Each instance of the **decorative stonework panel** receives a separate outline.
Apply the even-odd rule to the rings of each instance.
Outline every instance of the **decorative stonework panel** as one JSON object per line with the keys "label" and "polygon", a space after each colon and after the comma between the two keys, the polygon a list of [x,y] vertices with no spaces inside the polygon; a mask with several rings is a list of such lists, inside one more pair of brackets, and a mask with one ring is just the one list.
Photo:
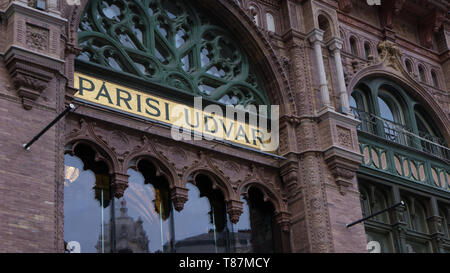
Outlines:
{"label": "decorative stonework panel", "polygon": [[44,28],[29,24],[27,24],[26,27],[26,44],[29,48],[41,51],[48,51],[49,43],[49,30]]}
{"label": "decorative stonework panel", "polygon": [[349,129],[338,126],[335,128],[337,128],[338,140],[341,145],[351,148],[353,147],[353,143],[351,131]]}

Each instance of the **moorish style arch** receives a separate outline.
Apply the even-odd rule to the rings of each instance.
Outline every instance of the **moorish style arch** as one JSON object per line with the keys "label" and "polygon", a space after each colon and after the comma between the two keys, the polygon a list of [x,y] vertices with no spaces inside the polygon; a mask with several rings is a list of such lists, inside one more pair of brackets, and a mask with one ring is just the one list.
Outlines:
{"label": "moorish style arch", "polygon": [[[207,246],[208,251],[234,251],[228,244],[217,246],[216,238],[233,238],[222,233],[233,233],[233,226],[240,225],[252,217],[251,235],[244,232],[241,236],[255,236],[253,251],[275,251],[275,244],[265,240],[259,247],[256,240],[263,240],[264,236],[259,236],[254,221],[262,221],[275,227],[265,232],[280,232],[276,237],[285,237],[289,229],[289,219],[283,186],[276,168],[248,162],[227,156],[202,151],[167,139],[168,135],[156,137],[161,132],[141,135],[126,125],[109,127],[98,115],[87,109],[81,116],[90,116],[77,125],[78,113],[69,117],[67,139],[74,143],[79,138],[88,138],[110,154],[111,167],[109,173],[108,195],[113,195],[108,206],[101,209],[102,215],[101,236],[95,247],[96,251],[107,252],[186,251],[193,250],[181,241],[175,243],[174,236],[192,241],[198,236],[211,236],[199,233],[194,223],[192,233],[182,235],[177,227],[198,217],[185,218],[191,213],[204,212],[213,218],[204,220],[214,234],[214,243]],[[271,62],[278,60],[274,54],[268,60],[260,51],[273,51],[258,29],[256,42],[264,45],[257,51],[251,50],[253,56],[246,55],[246,49],[256,46],[245,44],[243,49],[231,33],[203,16],[201,12],[186,2],[176,1],[89,1],[84,7],[86,17],[81,17],[77,34],[70,34],[71,39],[78,38],[78,44],[73,53],[78,55],[75,68],[91,75],[102,74],[120,78],[124,82],[130,81],[134,84],[147,83],[153,88],[161,88],[180,100],[199,95],[210,101],[234,105],[264,105],[285,100],[285,93],[276,93],[279,85],[278,79],[283,78],[283,69],[276,69],[274,81]],[[146,236],[140,240],[149,243],[149,248],[129,244],[137,238],[125,236],[127,229],[121,219],[133,219]],[[251,177],[252,184],[244,193],[239,190]],[[257,67],[261,67],[262,73],[271,73],[270,77],[259,76]],[[284,238],[284,246],[277,244],[277,251],[289,248]],[[265,177],[255,177],[255,172],[264,170]],[[286,113],[295,111],[295,107],[281,109]],[[73,14],[80,14],[80,9],[72,7]],[[159,229],[152,225],[153,221],[160,221]],[[152,220],[148,217],[149,213],[160,216]],[[224,160],[224,165],[233,167],[225,169],[220,160]],[[153,244],[154,240],[162,242],[159,246]],[[140,206],[136,199],[145,203]],[[271,241],[276,235],[269,235]],[[268,84],[265,79],[273,79]],[[204,204],[194,209],[199,203]],[[247,199],[241,200],[243,194]]]}
{"label": "moorish style arch", "polygon": [[[280,115],[296,115],[298,108],[296,104],[296,96],[292,90],[288,78],[288,73],[282,63],[282,58],[276,53],[268,39],[267,34],[254,24],[252,16],[244,10],[234,0],[226,0],[212,1],[198,0],[196,2],[209,11],[220,15],[221,21],[226,25],[233,26],[233,35],[239,40],[248,40],[250,36],[252,43],[245,43],[241,44],[243,49],[255,63],[262,73],[263,83],[266,89],[271,104],[280,105]],[[65,6],[64,14],[68,17],[69,22],[67,30],[68,40],[68,59],[67,68],[69,72],[73,71],[74,59],[80,52],[80,47],[78,43],[78,28],[88,2],[87,0],[81,0],[79,5],[69,5]],[[69,73],[69,84],[73,86],[73,78]]]}

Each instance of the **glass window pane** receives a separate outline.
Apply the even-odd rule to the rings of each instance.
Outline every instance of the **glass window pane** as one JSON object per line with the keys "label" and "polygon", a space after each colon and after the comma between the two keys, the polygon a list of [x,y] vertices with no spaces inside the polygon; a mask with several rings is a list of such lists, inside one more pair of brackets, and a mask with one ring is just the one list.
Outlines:
{"label": "glass window pane", "polygon": [[207,197],[200,194],[200,190],[195,186],[189,183],[185,186],[188,188],[188,200],[184,205],[182,212],[175,212],[174,216],[175,222],[175,231],[176,245],[175,243],[176,252],[181,253],[195,253],[193,252],[209,253],[224,252],[223,248],[218,247],[216,243],[217,239],[217,235],[213,222],[216,219],[213,219],[212,207]]}
{"label": "glass window pane", "polygon": [[392,110],[388,105],[382,98],[378,97],[378,101],[380,110],[381,117],[387,120],[395,122],[394,121],[394,115]]}
{"label": "glass window pane", "polygon": [[367,243],[367,249],[369,253],[391,253],[393,252],[393,248],[391,240],[389,234],[380,233],[371,231],[370,231],[366,233],[368,245]]}
{"label": "glass window pane", "polygon": [[116,211],[115,215],[116,231],[116,252],[146,253],[165,252],[170,252],[172,239],[171,232],[171,207],[168,189],[161,187],[157,188],[144,178],[143,174],[129,168],[129,185],[124,194],[123,198],[116,202]]}
{"label": "glass window pane", "polygon": [[109,231],[110,211],[111,205],[110,198],[109,177],[106,175],[96,174],[90,170],[83,171],[83,162],[78,157],[65,155],[65,170],[64,193],[64,239],[68,244],[72,252],[88,253],[105,252],[110,252],[111,247],[108,243],[110,234]]}

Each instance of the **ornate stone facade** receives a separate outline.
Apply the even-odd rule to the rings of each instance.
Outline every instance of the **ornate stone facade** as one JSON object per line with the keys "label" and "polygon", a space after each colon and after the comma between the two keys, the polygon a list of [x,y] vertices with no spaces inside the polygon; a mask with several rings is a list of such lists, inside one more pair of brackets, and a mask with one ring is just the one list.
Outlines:
{"label": "ornate stone facade", "polygon": [[[245,196],[251,187],[257,187],[264,195],[264,200],[273,204],[283,252],[366,252],[366,237],[363,224],[347,229],[346,224],[361,218],[358,169],[362,161],[357,129],[360,123],[344,106],[353,89],[364,78],[381,75],[410,87],[413,97],[426,106],[449,144],[450,138],[450,35],[449,4],[442,1],[423,1],[429,6],[422,12],[418,1],[391,1],[393,6],[359,8],[360,4],[350,0],[258,1],[236,0],[199,0],[194,3],[217,14],[239,41],[251,60],[260,68],[271,103],[280,106],[280,144],[278,155],[270,155],[211,141],[173,141],[167,127],[74,100],[74,73],[77,69],[75,59],[80,50],[78,43],[78,26],[87,1],[48,1],[45,11],[36,9],[33,0],[0,1],[1,24],[0,41],[0,150],[0,230],[0,250],[7,252],[64,252],[64,190],[63,185],[64,153],[73,153],[78,144],[88,144],[95,152],[95,160],[104,162],[108,167],[116,197],[121,198],[128,186],[128,168],[136,168],[140,159],[150,160],[157,168],[156,174],[168,180],[170,187],[170,197],[177,211],[182,211],[188,197],[186,185],[199,174],[207,175],[223,193],[231,222],[237,223],[243,211],[241,195]],[[417,26],[419,38],[416,42],[397,34],[394,16],[404,16],[409,11],[425,17],[427,21]],[[76,103],[77,109],[49,131],[27,152],[21,147],[52,120],[69,103]],[[438,83],[434,86],[430,74],[425,81],[419,81],[416,70],[418,63],[437,74]],[[440,244],[442,219],[434,215],[428,219],[436,234],[433,238]],[[401,209],[397,209],[396,232],[403,235],[405,226]],[[379,24],[361,18],[362,11],[379,20]],[[412,61],[414,73],[405,69],[405,57]],[[448,207],[450,197],[447,192],[440,197]],[[269,30],[273,23],[275,31]]]}

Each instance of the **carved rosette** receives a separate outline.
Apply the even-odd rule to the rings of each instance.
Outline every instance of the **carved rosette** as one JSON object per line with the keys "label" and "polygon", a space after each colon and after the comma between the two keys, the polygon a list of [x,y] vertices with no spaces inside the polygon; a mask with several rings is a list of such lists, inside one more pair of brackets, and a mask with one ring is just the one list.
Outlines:
{"label": "carved rosette", "polygon": [[184,209],[184,204],[187,202],[188,198],[188,190],[187,188],[179,187],[175,187],[171,189],[171,199],[175,209],[179,212]]}
{"label": "carved rosette", "polygon": [[230,220],[233,224],[237,224],[239,220],[240,216],[243,212],[243,202],[239,201],[231,200],[227,202],[227,211],[229,215],[230,219]]}
{"label": "carved rosette", "polygon": [[123,195],[125,191],[128,186],[128,179],[129,175],[125,174],[115,173],[114,175],[113,173],[112,183],[112,187],[114,191],[115,197],[120,199]]}

